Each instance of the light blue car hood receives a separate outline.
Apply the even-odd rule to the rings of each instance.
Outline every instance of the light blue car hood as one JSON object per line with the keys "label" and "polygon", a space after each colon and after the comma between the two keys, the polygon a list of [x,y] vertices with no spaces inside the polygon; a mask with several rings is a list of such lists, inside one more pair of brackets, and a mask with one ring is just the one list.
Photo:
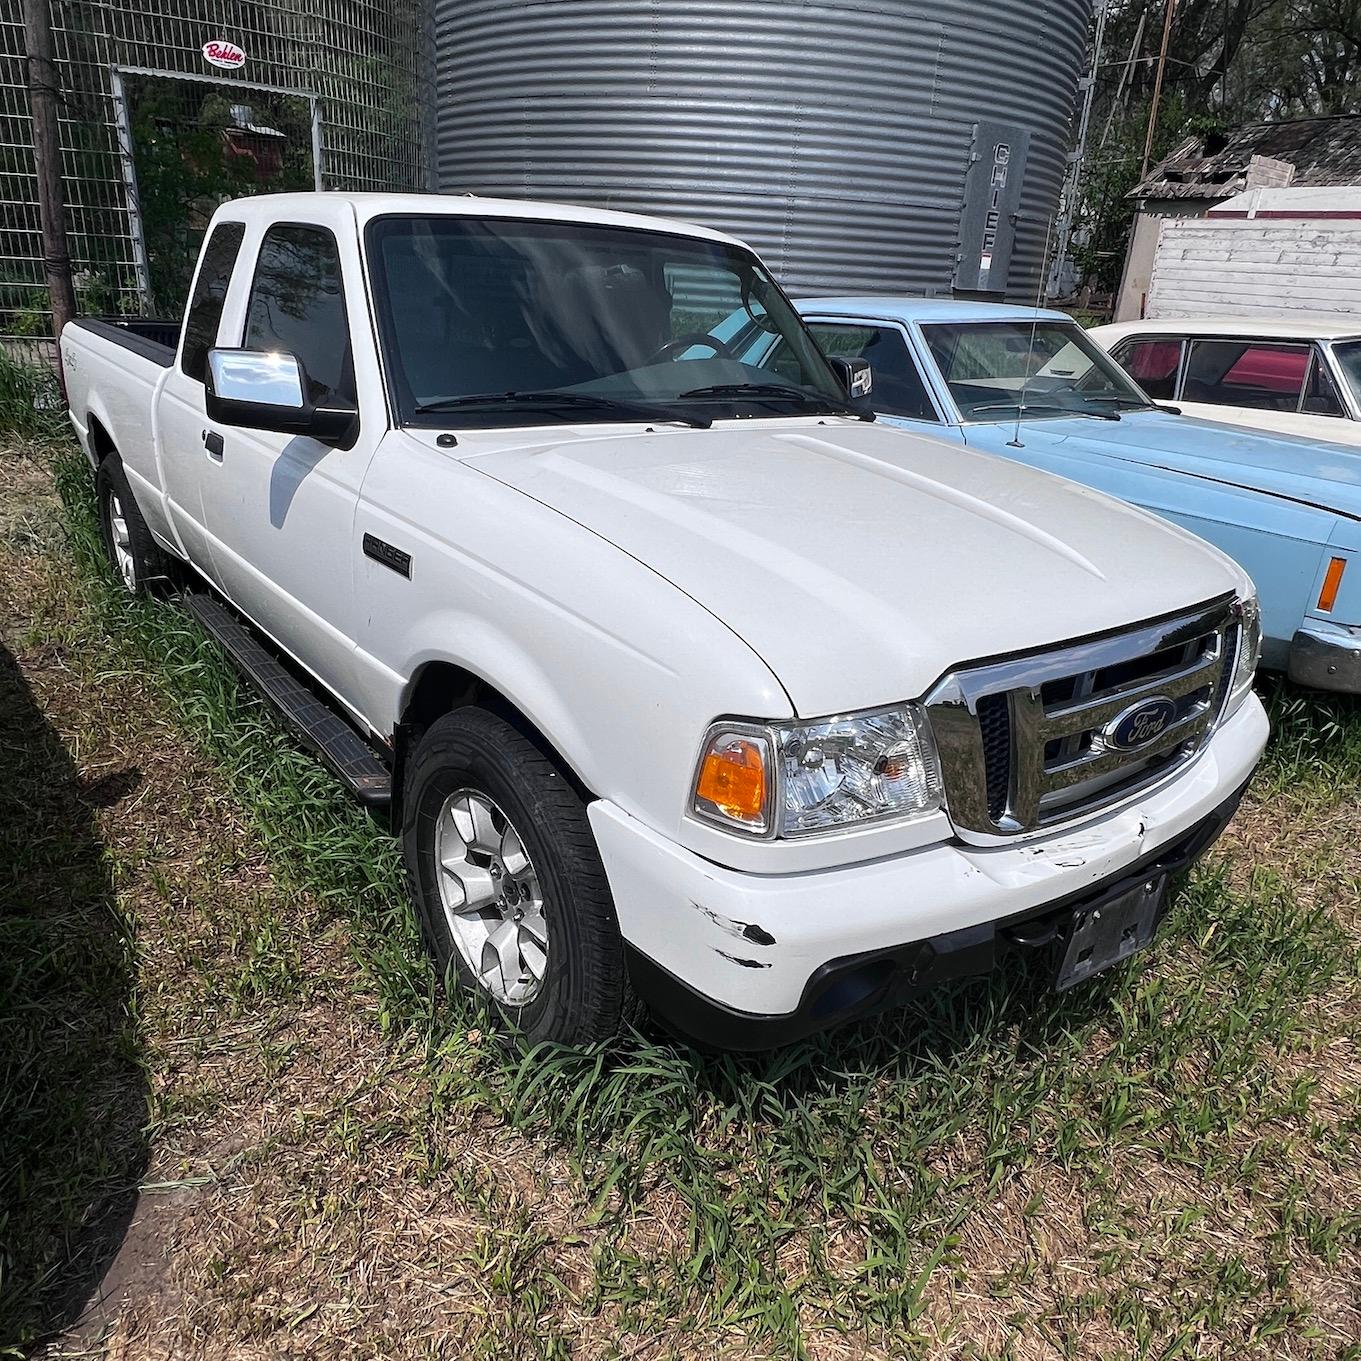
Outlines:
{"label": "light blue car hood", "polygon": [[[1046,418],[1023,421],[1020,432],[1022,444],[1077,445],[1132,462],[1168,469],[1238,487],[1257,490],[1361,520],[1361,454],[1343,446],[1261,433],[1161,411],[1124,412],[1119,422],[1083,417]],[[991,436],[983,441],[970,438],[979,426],[964,427],[969,442],[996,448],[993,432],[1005,430],[1004,439],[1011,439],[1014,427],[1010,422],[987,426]]]}

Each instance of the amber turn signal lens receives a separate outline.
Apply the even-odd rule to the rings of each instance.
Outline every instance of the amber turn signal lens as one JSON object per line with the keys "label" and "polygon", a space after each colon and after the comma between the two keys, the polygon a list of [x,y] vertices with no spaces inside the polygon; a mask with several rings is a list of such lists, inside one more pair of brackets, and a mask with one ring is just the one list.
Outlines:
{"label": "amber turn signal lens", "polygon": [[1346,565],[1346,559],[1334,556],[1330,561],[1318,600],[1317,608],[1323,612],[1331,612],[1335,604]]}
{"label": "amber turn signal lens", "polygon": [[713,747],[704,757],[696,787],[696,795],[726,817],[748,824],[760,824],[764,821],[766,781],[762,749],[756,742],[739,736],[730,736]]}

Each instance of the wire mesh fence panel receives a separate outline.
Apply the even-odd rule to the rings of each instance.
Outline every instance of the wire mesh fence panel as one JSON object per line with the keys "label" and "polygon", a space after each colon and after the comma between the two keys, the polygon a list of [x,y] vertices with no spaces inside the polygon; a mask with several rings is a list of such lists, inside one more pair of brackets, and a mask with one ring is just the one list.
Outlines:
{"label": "wire mesh fence panel", "polygon": [[[422,117],[427,10],[419,0],[52,0],[53,31],[62,96],[61,138],[69,236],[80,312],[178,315],[202,230],[216,202],[239,194],[305,187],[414,190],[426,186]],[[0,338],[38,338],[51,333],[44,283],[22,23],[14,0],[6,0],[0,20]],[[210,63],[203,49],[211,41],[238,49],[245,59],[235,70]]]}
{"label": "wire mesh fence panel", "polygon": [[313,137],[314,98],[219,81],[214,82],[119,71],[117,105],[122,144],[129,149],[133,245],[139,288],[148,311],[161,316],[175,316],[187,295],[198,250],[214,210],[226,200],[256,193],[312,189],[316,183]]}

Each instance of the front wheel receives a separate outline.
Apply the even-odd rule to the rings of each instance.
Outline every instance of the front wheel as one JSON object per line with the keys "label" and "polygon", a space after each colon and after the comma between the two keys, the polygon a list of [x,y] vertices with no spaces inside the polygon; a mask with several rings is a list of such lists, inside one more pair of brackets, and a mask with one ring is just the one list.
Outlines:
{"label": "front wheel", "polygon": [[483,709],[463,708],[440,718],[423,735],[410,762],[404,804],[403,849],[409,882],[427,944],[446,980],[456,979],[490,1003],[507,1027],[529,1041],[582,1045],[617,1033],[631,1000],[621,938],[611,896],[581,797],[552,760],[510,724]]}
{"label": "front wheel", "polygon": [[101,461],[96,474],[96,491],[99,525],[106,554],[117,581],[131,595],[147,594],[151,582],[164,577],[166,568],[165,557],[150,532],[133,496],[124,471],[116,453],[110,453]]}

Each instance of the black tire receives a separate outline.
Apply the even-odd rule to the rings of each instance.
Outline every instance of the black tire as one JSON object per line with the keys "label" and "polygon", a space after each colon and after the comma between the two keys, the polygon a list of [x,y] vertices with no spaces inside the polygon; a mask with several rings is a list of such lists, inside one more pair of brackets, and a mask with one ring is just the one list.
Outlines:
{"label": "black tire", "polygon": [[153,538],[138,507],[117,454],[111,452],[100,462],[96,475],[96,489],[99,525],[105,552],[116,582],[132,595],[146,595],[153,584],[166,578],[167,558]]}
{"label": "black tire", "polygon": [[[513,726],[486,710],[471,707],[455,710],[433,723],[419,741],[408,767],[404,800],[402,839],[408,881],[427,944],[443,977],[472,989],[508,1029],[530,1044],[547,1041],[576,1046],[611,1037],[635,1014],[620,933],[609,888],[581,797],[556,764]],[[436,857],[436,825],[451,796],[471,789],[491,798],[518,833],[537,876],[548,934],[547,959],[537,993],[522,1005],[512,1006],[494,996],[469,966],[446,918]]]}

